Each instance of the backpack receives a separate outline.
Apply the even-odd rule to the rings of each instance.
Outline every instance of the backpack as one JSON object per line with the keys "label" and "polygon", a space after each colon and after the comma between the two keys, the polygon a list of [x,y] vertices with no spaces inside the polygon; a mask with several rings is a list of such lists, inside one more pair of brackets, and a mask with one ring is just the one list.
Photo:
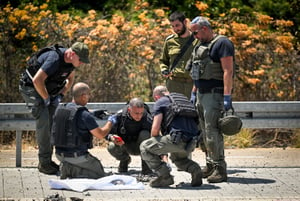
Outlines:
{"label": "backpack", "polygon": [[165,95],[170,99],[171,103],[167,112],[164,117],[164,127],[167,128],[171,123],[175,117],[180,116],[195,119],[196,123],[198,120],[198,113],[193,103],[190,102],[187,97],[182,94],[178,93],[170,93],[169,95]]}

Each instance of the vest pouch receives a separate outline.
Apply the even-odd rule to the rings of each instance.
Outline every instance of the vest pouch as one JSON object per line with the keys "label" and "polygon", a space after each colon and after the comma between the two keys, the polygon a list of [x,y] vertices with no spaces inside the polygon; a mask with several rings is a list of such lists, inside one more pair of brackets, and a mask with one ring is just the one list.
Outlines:
{"label": "vest pouch", "polygon": [[205,79],[207,80],[212,79],[223,80],[223,75],[224,73],[220,63],[215,62],[211,61],[205,64],[205,68],[204,72],[200,77],[200,79]]}
{"label": "vest pouch", "polygon": [[181,142],[182,138],[182,132],[174,131],[176,132],[171,132],[170,134],[172,143],[175,144],[179,144]]}
{"label": "vest pouch", "polygon": [[194,61],[192,64],[192,68],[190,72],[190,74],[193,80],[199,80],[202,75],[204,72],[204,66],[202,61],[196,60],[198,61]]}
{"label": "vest pouch", "polygon": [[199,46],[197,50],[197,59],[201,59],[199,60],[205,59],[208,55],[209,57],[209,48],[206,46]]}

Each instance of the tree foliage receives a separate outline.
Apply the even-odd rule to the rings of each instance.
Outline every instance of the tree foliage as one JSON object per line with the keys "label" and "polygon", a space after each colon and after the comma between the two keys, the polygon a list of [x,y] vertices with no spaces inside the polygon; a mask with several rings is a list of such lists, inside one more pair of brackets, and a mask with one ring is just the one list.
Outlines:
{"label": "tree foliage", "polygon": [[[87,83],[91,86],[93,97],[91,101],[99,102],[106,101],[110,102],[121,101],[126,101],[135,96],[140,96],[146,101],[151,101],[151,91],[154,86],[164,82],[159,72],[159,59],[164,40],[172,32],[167,17],[170,12],[176,9],[176,1],[145,1],[141,0],[123,1],[101,1],[102,11],[91,9],[89,5],[98,6],[97,1],[92,4],[82,4],[82,11],[75,7],[80,1],[66,0],[72,2],[66,11],[67,4],[50,1],[46,2],[37,0],[32,3],[23,0],[18,6],[6,5],[0,10],[0,47],[1,77],[0,102],[23,102],[18,92],[19,73],[24,70],[27,58],[35,51],[47,45],[58,43],[68,47],[75,41],[82,41],[88,44],[91,51],[90,58],[91,64],[83,66],[77,69],[75,81],[82,81]],[[296,26],[292,20],[277,19],[266,14],[232,6],[237,5],[238,1],[231,2],[224,0],[203,2],[185,0],[180,9],[190,8],[196,14],[186,14],[190,18],[200,14],[210,18],[216,32],[227,35],[235,44],[236,54],[236,61],[240,67],[240,72],[236,77],[235,85],[234,100],[299,100],[299,57],[297,60],[297,48],[298,42],[291,31]],[[113,11],[106,11],[114,5],[108,3],[116,3]],[[253,2],[249,0],[245,5],[249,8]],[[213,4],[218,2],[218,6],[211,7],[208,3]],[[163,2],[171,4],[168,8]],[[65,100],[70,100],[70,93]]]}

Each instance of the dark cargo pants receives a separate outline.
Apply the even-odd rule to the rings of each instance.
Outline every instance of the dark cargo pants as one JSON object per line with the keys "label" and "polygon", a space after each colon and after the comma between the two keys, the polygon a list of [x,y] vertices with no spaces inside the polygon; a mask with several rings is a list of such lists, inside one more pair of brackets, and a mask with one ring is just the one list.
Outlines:
{"label": "dark cargo pants", "polygon": [[38,146],[39,152],[38,150],[39,162],[42,163],[50,163],[52,156],[53,149],[50,143],[51,130],[52,122],[52,117],[54,114],[56,108],[52,105],[45,107],[43,100],[33,87],[23,86],[19,86],[19,90],[25,102],[33,117],[35,118],[36,122],[36,135]]}

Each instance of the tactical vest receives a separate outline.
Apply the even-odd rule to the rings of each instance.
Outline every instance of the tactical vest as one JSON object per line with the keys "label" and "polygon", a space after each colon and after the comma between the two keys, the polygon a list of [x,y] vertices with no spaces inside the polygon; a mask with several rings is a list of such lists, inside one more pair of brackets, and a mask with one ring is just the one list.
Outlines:
{"label": "tactical vest", "polygon": [[[111,131],[121,136],[125,142],[135,141],[138,139],[138,135],[130,135],[130,131],[138,130],[140,128],[141,124],[139,122],[139,125],[134,122],[136,121],[132,120],[132,121],[128,119],[128,111],[129,103],[126,104],[126,105],[122,110],[118,111],[118,115],[116,115],[120,118],[120,122],[119,119],[116,127],[115,125]],[[151,117],[150,107],[145,103],[144,104],[144,113],[147,113],[146,117],[148,122],[149,113]],[[144,125],[143,118],[145,117],[142,117],[142,122]],[[128,128],[129,128],[127,133],[126,126]]]}
{"label": "tactical vest", "polygon": [[193,53],[194,57],[191,70],[190,73],[193,80],[205,79],[206,80],[214,79],[219,80],[223,80],[223,70],[221,66],[221,63],[217,62],[215,62],[211,59],[209,55],[211,47],[213,46],[218,39],[226,37],[221,35],[217,35],[207,46],[203,45],[196,46]]}
{"label": "tactical vest", "polygon": [[23,80],[28,86],[32,85],[33,87],[32,80],[32,79],[37,72],[40,68],[42,64],[41,65],[38,61],[38,57],[42,54],[49,51],[56,51],[56,52],[59,56],[59,60],[60,62],[58,71],[55,74],[48,77],[47,78],[45,82],[46,87],[48,94],[53,95],[57,95],[64,86],[65,86],[67,78],[74,69],[73,65],[63,65],[64,57],[63,53],[58,49],[63,47],[57,44],[55,44],[55,45],[43,48],[37,52],[32,55],[31,57],[27,62],[26,76],[23,77],[27,80]]}
{"label": "tactical vest", "polygon": [[168,97],[171,103],[170,104],[163,118],[163,126],[162,126],[164,131],[163,132],[168,130],[168,127],[171,123],[175,117],[179,116],[183,117],[192,118],[198,121],[198,113],[193,103],[190,102],[187,97],[182,94],[178,93],[171,93],[168,95],[165,96]]}
{"label": "tactical vest", "polygon": [[51,144],[57,147],[62,148],[75,148],[82,145],[87,145],[88,148],[92,148],[92,135],[88,132],[82,135],[79,135],[77,127],[78,116],[79,112],[84,110],[88,111],[86,107],[78,106],[76,106],[66,107],[66,103],[58,106],[55,113],[53,118],[53,122],[51,138]]}

